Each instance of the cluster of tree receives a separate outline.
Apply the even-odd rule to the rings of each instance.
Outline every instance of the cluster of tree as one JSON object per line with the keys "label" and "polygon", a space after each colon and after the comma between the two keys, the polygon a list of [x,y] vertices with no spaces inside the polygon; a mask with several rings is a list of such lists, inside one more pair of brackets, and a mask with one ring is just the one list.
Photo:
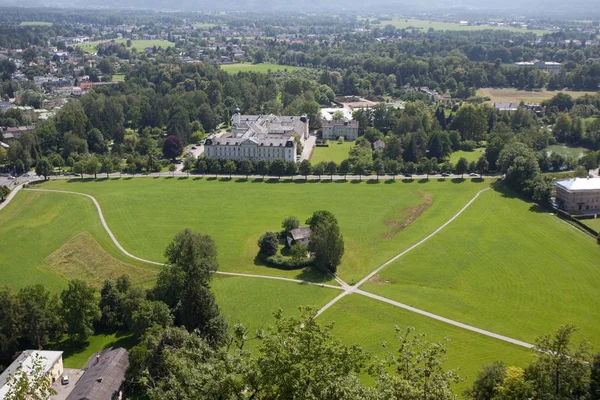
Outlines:
{"label": "cluster of tree", "polygon": [[[181,400],[204,398],[237,399],[241,398],[264,399],[284,398],[307,399],[385,399],[410,400],[418,398],[455,399],[451,385],[459,380],[456,372],[444,370],[445,349],[443,344],[426,342],[424,335],[414,335],[411,329],[397,332],[398,351],[378,359],[372,358],[358,345],[343,345],[332,336],[331,325],[323,326],[317,322],[315,310],[303,308],[299,317],[284,317],[281,311],[275,314],[275,325],[252,336],[242,325],[236,325],[229,340],[216,346],[207,342],[196,332],[191,333],[179,328],[155,329],[148,332],[139,345],[130,351],[130,366],[127,376],[130,393],[152,399],[177,399]],[[373,377],[374,385],[364,385],[359,378],[359,372],[366,372]],[[258,350],[251,354],[244,345],[251,340],[259,341]]]}
{"label": "cluster of tree", "polygon": [[344,253],[344,241],[339,229],[337,219],[330,211],[315,211],[306,223],[310,228],[309,246],[305,246],[300,243],[294,243],[288,250],[290,261],[285,260],[285,258],[277,255],[281,243],[285,242],[288,232],[300,227],[299,221],[294,215],[283,220],[281,232],[267,232],[261,236],[258,242],[259,250],[259,257],[270,264],[288,269],[301,268],[314,265],[323,273],[335,273]]}
{"label": "cluster of tree", "polygon": [[96,332],[130,331],[139,339],[149,329],[155,327],[166,328],[174,325],[194,332],[213,345],[223,343],[229,336],[227,323],[221,315],[210,287],[212,276],[218,267],[216,245],[210,236],[196,233],[186,229],[178,233],[164,251],[167,262],[158,277],[156,285],[148,290],[132,286],[128,277],[124,276],[117,279],[105,281],[98,297],[94,288],[82,280],[71,280],[67,288],[59,294],[52,295],[43,285],[27,286],[14,295],[9,288],[0,289],[0,363],[7,366],[15,352],[28,348],[42,348],[51,343],[58,343],[65,335],[73,341],[81,343]]}
{"label": "cluster of tree", "polygon": [[472,387],[465,392],[466,397],[475,400],[510,400],[533,399],[573,399],[592,400],[600,398],[600,353],[592,355],[589,346],[584,342],[577,344],[573,343],[572,335],[576,330],[574,326],[568,325],[559,328],[554,334],[540,337],[536,342],[535,360],[525,368],[513,366],[507,366],[501,362],[495,362],[484,366],[478,375]]}

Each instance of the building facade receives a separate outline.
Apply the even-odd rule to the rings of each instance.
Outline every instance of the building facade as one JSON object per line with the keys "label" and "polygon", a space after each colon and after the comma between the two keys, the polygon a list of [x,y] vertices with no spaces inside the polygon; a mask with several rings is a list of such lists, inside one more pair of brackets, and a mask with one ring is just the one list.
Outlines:
{"label": "building facade", "polygon": [[345,140],[352,141],[358,139],[358,133],[359,125],[358,121],[354,120],[349,121],[341,120],[327,120],[323,119],[322,122],[322,135],[323,139],[331,140],[335,140],[339,137],[343,136]]}
{"label": "building facade", "polygon": [[553,61],[548,62],[537,60],[530,61],[518,62],[514,63],[515,66],[520,67],[534,67],[551,73],[558,74],[563,64],[556,62],[551,62]]}
{"label": "building facade", "polygon": [[555,183],[556,189],[556,201],[561,209],[571,213],[579,213],[584,212],[592,213],[596,211],[600,214],[600,178],[574,178],[567,180],[559,181]]}
{"label": "building facade", "polygon": [[225,137],[209,136],[204,143],[204,154],[206,158],[219,159],[232,159],[236,160],[247,159],[255,161],[265,160],[272,161],[279,158],[289,161],[296,161],[297,141],[303,143],[309,136],[309,119],[305,116],[298,117],[290,116],[276,116],[272,115],[262,116],[240,115],[237,108],[232,117],[232,134]]}
{"label": "building facade", "polygon": [[27,350],[21,353],[17,358],[0,376],[0,400],[9,400],[7,395],[11,388],[11,383],[10,378],[20,371],[29,375],[30,379],[34,377],[36,364],[40,364],[41,372],[47,379],[53,383],[60,378],[63,372],[63,368],[62,351],[49,351]]}

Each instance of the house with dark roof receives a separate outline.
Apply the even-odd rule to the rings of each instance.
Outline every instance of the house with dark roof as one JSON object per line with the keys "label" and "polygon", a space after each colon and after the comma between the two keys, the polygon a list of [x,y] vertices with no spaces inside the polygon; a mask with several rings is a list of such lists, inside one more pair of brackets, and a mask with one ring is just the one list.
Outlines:
{"label": "house with dark roof", "polygon": [[111,400],[123,398],[123,385],[125,378],[125,374],[128,367],[128,351],[123,348],[114,349],[110,348],[102,351],[91,357],[83,368],[84,372],[69,395],[66,400]]}
{"label": "house with dark roof", "polygon": [[308,246],[310,241],[311,229],[310,227],[300,227],[289,231],[286,238],[286,242],[289,248],[295,244],[298,243],[304,246]]}

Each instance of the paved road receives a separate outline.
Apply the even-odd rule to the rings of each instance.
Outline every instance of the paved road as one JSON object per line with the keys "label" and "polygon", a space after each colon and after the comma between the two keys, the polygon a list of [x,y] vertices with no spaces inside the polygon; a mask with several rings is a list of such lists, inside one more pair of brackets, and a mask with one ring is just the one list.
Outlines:
{"label": "paved road", "polygon": [[313,134],[311,134],[308,139],[304,142],[303,146],[303,151],[301,156],[301,160],[310,160],[311,155],[314,148],[316,144],[316,136]]}

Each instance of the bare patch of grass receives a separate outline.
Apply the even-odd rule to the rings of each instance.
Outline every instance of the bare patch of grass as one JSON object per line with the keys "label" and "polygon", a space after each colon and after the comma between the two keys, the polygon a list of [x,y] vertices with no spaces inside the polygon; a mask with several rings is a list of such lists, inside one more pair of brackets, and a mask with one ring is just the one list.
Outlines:
{"label": "bare patch of grass", "polygon": [[390,238],[407,228],[411,224],[425,211],[433,204],[433,198],[429,193],[421,192],[420,195],[423,202],[416,206],[408,207],[402,210],[401,214],[399,219],[391,219],[386,221],[386,224],[392,228],[392,230],[382,235],[386,239]]}

